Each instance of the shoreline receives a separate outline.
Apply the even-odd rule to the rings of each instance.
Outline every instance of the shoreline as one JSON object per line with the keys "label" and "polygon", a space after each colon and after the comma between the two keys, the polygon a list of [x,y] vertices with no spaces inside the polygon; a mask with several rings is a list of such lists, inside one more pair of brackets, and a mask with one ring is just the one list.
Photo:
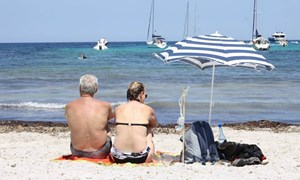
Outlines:
{"label": "shoreline", "polygon": [[[0,120],[0,133],[17,132],[27,132],[50,133],[54,133],[69,132],[68,127],[66,122],[61,122],[39,121],[31,121],[9,120]],[[265,131],[282,132],[300,132],[300,124],[293,124],[273,121],[265,120],[260,120],[256,121],[250,121],[239,123],[224,123],[222,127],[228,127],[235,130],[261,131],[267,130]],[[179,134],[175,129],[176,124],[168,124],[164,125],[160,124],[153,130],[155,134],[156,133],[175,134]],[[114,134],[114,126],[110,123],[111,132]],[[186,124],[186,128],[190,127],[190,124]]]}

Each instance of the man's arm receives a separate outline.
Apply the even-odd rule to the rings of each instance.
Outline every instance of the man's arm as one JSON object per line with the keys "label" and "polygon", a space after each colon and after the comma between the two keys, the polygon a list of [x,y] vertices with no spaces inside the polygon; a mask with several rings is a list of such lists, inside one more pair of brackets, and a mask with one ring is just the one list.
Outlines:
{"label": "man's arm", "polygon": [[68,104],[64,106],[66,107],[64,108],[65,110],[64,114],[65,118],[67,121],[68,123],[68,109],[69,105]]}
{"label": "man's arm", "polygon": [[106,128],[108,137],[109,136],[111,136],[110,127],[110,123],[112,119],[114,116],[114,110],[111,105],[112,104],[108,104],[109,108],[108,106],[108,112],[109,110],[108,115],[107,124]]}
{"label": "man's arm", "polygon": [[112,104],[109,104],[109,108],[108,121],[112,119],[114,116],[114,110],[111,105]]}

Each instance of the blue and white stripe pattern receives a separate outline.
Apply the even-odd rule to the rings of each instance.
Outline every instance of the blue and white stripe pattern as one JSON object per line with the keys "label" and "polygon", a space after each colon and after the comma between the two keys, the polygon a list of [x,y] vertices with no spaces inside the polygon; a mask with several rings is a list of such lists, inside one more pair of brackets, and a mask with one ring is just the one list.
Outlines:
{"label": "blue and white stripe pattern", "polygon": [[162,60],[166,63],[174,61],[181,61],[189,63],[203,69],[214,66],[232,66],[245,67],[257,69],[262,69],[273,70],[275,67],[271,64],[265,61],[266,60],[262,55],[258,54],[252,46],[245,43],[237,40],[233,38],[221,35],[216,32],[216,33],[209,35],[205,35],[193,37],[189,37],[183,40],[178,42],[174,45],[169,47],[160,53],[155,53],[154,55]]}

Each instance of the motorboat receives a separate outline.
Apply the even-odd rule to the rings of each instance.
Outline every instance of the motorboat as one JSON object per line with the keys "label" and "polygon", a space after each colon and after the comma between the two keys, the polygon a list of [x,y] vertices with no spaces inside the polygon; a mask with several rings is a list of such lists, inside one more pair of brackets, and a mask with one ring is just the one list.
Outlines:
{"label": "motorboat", "polygon": [[[167,45],[166,39],[161,36],[162,35],[155,34],[154,23],[154,0],[152,0],[151,8],[150,13],[149,23],[148,25],[147,42],[146,40],[147,47],[154,48],[165,48]],[[152,34],[150,37],[150,29],[152,29]]]}
{"label": "motorboat", "polygon": [[272,43],[277,43],[281,45],[282,46],[287,46],[288,44],[288,40],[287,42],[286,35],[282,32],[276,32],[271,36],[273,37],[269,37],[268,40]]}
{"label": "motorboat", "polygon": [[104,38],[100,38],[102,39],[99,39],[97,43],[93,48],[93,49],[98,50],[105,50],[109,48],[106,46],[108,43],[108,41]]}

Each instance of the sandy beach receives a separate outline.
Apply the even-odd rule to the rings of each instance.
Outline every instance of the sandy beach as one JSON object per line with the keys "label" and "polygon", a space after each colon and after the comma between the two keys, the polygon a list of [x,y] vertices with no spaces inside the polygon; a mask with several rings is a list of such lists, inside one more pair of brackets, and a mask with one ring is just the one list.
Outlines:
{"label": "sandy beach", "polygon": [[[122,166],[118,165],[106,166],[89,162],[61,161],[54,161],[52,160],[63,155],[70,154],[69,143],[70,143],[69,134],[66,126],[53,124],[32,124],[28,125],[5,122],[0,124],[0,159],[1,179],[202,179],[200,178],[209,179],[300,179],[300,156],[299,152],[300,146],[300,126],[295,126],[291,125],[285,126],[268,123],[270,125],[261,127],[262,123],[242,124],[231,126],[225,126],[223,129],[228,141],[258,145],[267,158],[264,162],[269,162],[265,165],[256,165],[240,167],[229,166],[229,164],[221,161],[214,165],[207,163],[206,167],[198,163],[190,164],[176,163],[172,164],[164,163],[160,163],[156,165],[146,166],[136,166],[128,164]],[[181,135],[175,132],[172,127],[156,128],[154,140],[157,150],[179,154],[182,145],[179,139]],[[217,139],[218,131],[217,127],[213,127],[214,135]]]}

